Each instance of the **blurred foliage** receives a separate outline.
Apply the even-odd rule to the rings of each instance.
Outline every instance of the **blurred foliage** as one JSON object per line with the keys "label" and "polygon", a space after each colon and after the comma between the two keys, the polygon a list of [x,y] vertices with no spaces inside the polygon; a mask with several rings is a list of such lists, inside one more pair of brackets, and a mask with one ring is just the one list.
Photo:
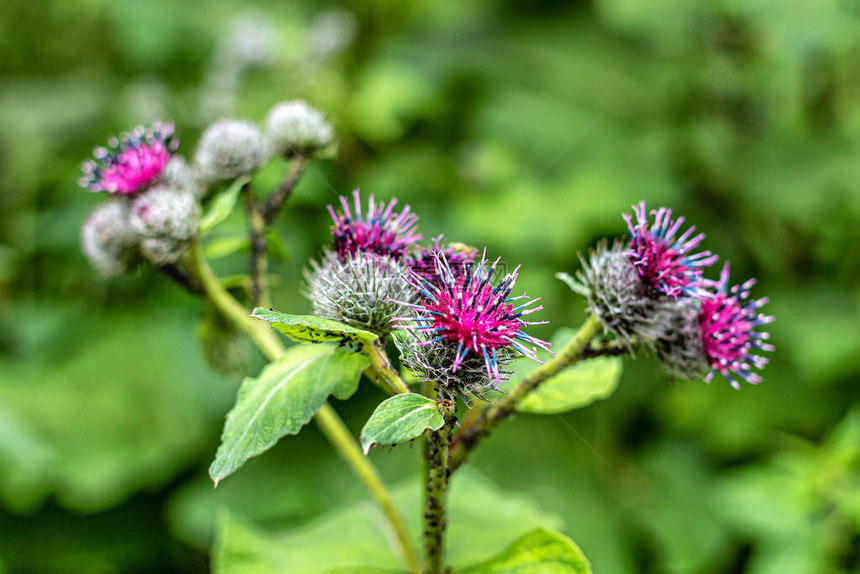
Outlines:
{"label": "blurred foliage", "polygon": [[[771,298],[773,355],[762,385],[735,392],[725,384],[672,384],[649,358],[626,360],[620,385],[610,400],[558,417],[521,414],[494,434],[470,461],[494,482],[558,514],[597,572],[808,574],[860,572],[860,440],[856,406],[860,389],[860,6],[855,0],[775,0],[537,2],[251,1],[16,0],[0,4],[0,457],[0,565],[8,572],[187,572],[204,570],[220,507],[238,519],[277,529],[298,528],[335,507],[365,497],[314,430],[289,439],[214,490],[204,476],[239,382],[207,371],[196,341],[196,325],[206,310],[152,272],[103,283],[79,253],[79,227],[97,200],[75,186],[79,163],[110,134],[159,117],[173,118],[187,154],[206,123],[226,114],[258,121],[275,101],[303,96],[326,112],[338,128],[341,152],[333,162],[313,166],[277,224],[290,258],[276,265],[275,305],[288,313],[309,312],[299,288],[302,266],[327,238],[326,204],[356,186],[383,198],[395,195],[420,213],[423,233],[481,246],[513,265],[523,263],[519,286],[542,298],[553,325],[535,332],[544,338],[583,319],[582,304],[552,274],[577,268],[577,256],[599,237],[624,233],[620,213],[640,199],[671,206],[708,235],[705,246],[731,260],[734,278],[759,277],[755,293]],[[415,450],[399,447],[370,454],[389,480],[404,479],[418,471]],[[348,409],[334,403],[357,432],[383,395],[364,384]],[[245,272],[241,253],[215,261],[222,275]],[[244,223],[235,213],[214,234],[235,241]],[[488,559],[531,526],[525,525],[477,561]],[[258,174],[259,184],[275,185],[277,169]],[[262,360],[254,357],[245,374],[258,373]]]}

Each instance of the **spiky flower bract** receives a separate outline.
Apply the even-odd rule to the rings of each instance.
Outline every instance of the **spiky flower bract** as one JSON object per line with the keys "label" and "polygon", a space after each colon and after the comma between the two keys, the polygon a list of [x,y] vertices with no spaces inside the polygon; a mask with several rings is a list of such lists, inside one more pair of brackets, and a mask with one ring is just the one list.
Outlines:
{"label": "spiky flower bract", "polygon": [[214,182],[228,180],[244,175],[252,173],[262,166],[270,159],[271,149],[268,141],[256,126],[247,122],[236,120],[220,120],[207,128],[201,136],[195,156],[195,162],[201,174],[206,180]]}
{"label": "spiky flower bract", "polygon": [[453,243],[441,244],[441,235],[433,239],[432,245],[428,248],[419,245],[409,262],[410,268],[424,279],[434,285],[438,287],[438,276],[436,272],[436,253],[443,253],[453,273],[457,276],[463,276],[474,262],[478,249],[461,243]]}
{"label": "spiky flower bract", "polygon": [[117,276],[129,270],[139,258],[137,250],[138,237],[129,226],[129,202],[121,199],[112,199],[96,207],[84,224],[81,231],[82,250],[89,261],[106,277]]}
{"label": "spiky flower bract", "polygon": [[207,188],[205,184],[201,179],[196,169],[187,163],[184,157],[180,155],[174,155],[167,163],[158,178],[157,183],[163,184],[170,187],[191,191],[196,197],[201,198],[205,195]]}
{"label": "spiky flower bract", "polygon": [[640,280],[639,272],[630,260],[628,248],[617,241],[610,248],[604,240],[589,255],[588,260],[582,259],[582,269],[576,274],[584,288],[589,312],[599,318],[603,326],[631,349],[637,343],[650,347],[671,328],[672,306],[673,299],[654,290]]}
{"label": "spiky flower bract", "polygon": [[199,205],[191,191],[159,185],[136,197],[130,208],[129,226],[139,237],[141,253],[155,265],[162,265],[174,262],[186,251],[197,232],[199,216]]}
{"label": "spiky flower bract", "polygon": [[141,191],[156,180],[178,145],[178,141],[174,137],[174,124],[155,121],[149,129],[140,126],[117,137],[109,138],[108,147],[95,148],[94,159],[86,161],[82,166],[84,174],[79,181],[80,185],[94,192],[106,192],[111,194],[130,195]]}
{"label": "spiky flower bract", "polygon": [[[422,296],[418,301],[407,305],[413,312],[410,316],[396,318],[397,326],[413,334],[402,360],[410,368],[431,380],[449,385],[447,390],[460,393],[483,388],[496,388],[502,379],[502,367],[517,353],[537,361],[537,348],[548,349],[549,343],[528,335],[524,330],[528,325],[546,323],[527,321],[525,316],[540,310],[542,306],[533,307],[540,299],[529,299],[527,295],[511,297],[511,293],[518,275],[519,266],[494,285],[491,280],[499,264],[500,258],[489,264],[484,255],[462,275],[453,271],[443,252],[436,252],[437,284],[432,283],[413,270],[408,280]],[[482,367],[480,377],[476,368],[479,363]]]}
{"label": "spiky flower bract", "polygon": [[692,380],[703,377],[711,367],[704,352],[699,325],[699,316],[701,305],[701,300],[689,298],[682,298],[670,305],[674,312],[668,314],[669,327],[663,336],[656,340],[654,348],[657,356],[661,362],[663,369],[668,376],[680,380]]}
{"label": "spiky flower bract", "polygon": [[315,109],[302,100],[294,100],[277,104],[271,108],[266,117],[266,124],[270,129],[270,135],[275,145],[276,151],[282,155],[313,153],[326,147],[333,142],[334,131],[321,112]]}
{"label": "spiky flower bract", "polygon": [[756,283],[754,278],[742,284],[729,287],[729,267],[727,263],[723,268],[714,296],[702,301],[698,319],[703,352],[712,369],[705,379],[709,383],[716,372],[721,373],[734,388],[741,388],[734,376],[754,385],[762,380],[760,375],[752,372],[752,368],[762,369],[767,363],[767,359],[756,354],[761,351],[773,351],[773,346],[765,342],[769,337],[768,333],[754,330],[759,326],[772,322],[774,318],[757,312],[768,302],[768,298],[750,299],[750,289]]}
{"label": "spiky flower bract", "polygon": [[333,239],[333,246],[338,256],[345,260],[349,257],[361,252],[388,256],[395,260],[400,261],[406,256],[409,250],[422,237],[413,229],[419,217],[412,213],[407,204],[401,212],[394,212],[397,199],[391,199],[388,204],[376,203],[373,194],[370,195],[367,210],[363,213],[358,189],[353,191],[354,207],[354,215],[346,197],[339,197],[343,212],[336,212],[330,204],[328,209],[334,222],[332,229]]}
{"label": "spiky flower bract", "polygon": [[664,208],[650,211],[654,218],[653,225],[648,219],[645,200],[633,207],[636,220],[635,223],[629,214],[622,215],[628,226],[631,238],[629,256],[643,282],[661,293],[676,298],[683,296],[704,297],[708,295],[707,288],[710,283],[702,279],[703,268],[712,265],[718,257],[707,251],[692,253],[704,238],[704,234],[693,235],[696,227],[691,226],[679,236],[676,236],[684,222],[684,216],[672,220],[672,209]]}
{"label": "spiky flower bract", "polygon": [[307,295],[311,301],[316,315],[334,320],[381,335],[389,333],[392,327],[392,318],[403,314],[414,296],[414,291],[404,278],[408,267],[388,256],[362,251],[343,257],[332,251],[326,249],[320,262],[312,260],[309,269],[305,270],[307,285]]}

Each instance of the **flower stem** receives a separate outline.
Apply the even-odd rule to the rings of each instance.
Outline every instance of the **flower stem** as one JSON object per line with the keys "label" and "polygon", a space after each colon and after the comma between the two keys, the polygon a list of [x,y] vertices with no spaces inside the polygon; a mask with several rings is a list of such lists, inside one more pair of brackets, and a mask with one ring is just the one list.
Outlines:
{"label": "flower stem", "polygon": [[246,184],[242,189],[249,226],[250,254],[251,264],[251,301],[254,306],[269,307],[268,282],[268,259],[266,254],[267,246],[267,224],[262,214],[261,208],[256,201],[250,184]]}
{"label": "flower stem", "polygon": [[[419,568],[417,557],[403,520],[377,470],[363,454],[358,443],[335,411],[328,403],[324,403],[314,418],[315,422],[338,453],[369,491],[387,519],[398,540],[400,553],[407,568],[412,572],[417,572]],[[199,242],[195,241],[192,245],[192,260],[205,293],[210,302],[239,328],[247,334],[270,361],[278,359],[284,353],[284,348],[271,329],[263,322],[250,318],[248,313],[223,287],[206,260]]]}
{"label": "flower stem", "polygon": [[450,455],[449,466],[452,472],[459,468],[480,440],[489,435],[492,429],[513,412],[518,402],[542,383],[566,367],[576,364],[587,352],[590,342],[601,330],[601,324],[596,317],[590,316],[570,341],[556,355],[526,377],[505,396],[484,411],[470,424],[464,425],[454,440]]}
{"label": "flower stem", "polygon": [[446,494],[449,476],[448,456],[451,437],[456,420],[455,414],[455,401],[440,395],[437,399],[437,406],[444,419],[444,423],[441,428],[429,434],[427,446],[427,476],[425,494],[424,529],[423,533],[426,565],[425,574],[444,574],[444,536],[446,524]]}
{"label": "flower stem", "polygon": [[370,365],[366,370],[366,374],[373,380],[378,383],[383,382],[392,390],[396,393],[409,393],[410,391],[408,387],[393,368],[383,346],[384,340],[379,338],[363,344],[363,350],[370,361]]}

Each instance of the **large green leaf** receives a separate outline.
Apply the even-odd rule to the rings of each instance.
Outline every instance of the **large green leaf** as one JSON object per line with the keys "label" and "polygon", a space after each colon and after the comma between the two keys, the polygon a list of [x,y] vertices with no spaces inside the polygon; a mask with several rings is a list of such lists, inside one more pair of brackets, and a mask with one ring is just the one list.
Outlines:
{"label": "large green leaf", "polygon": [[[620,357],[597,357],[579,363],[572,367],[563,370],[543,383],[517,404],[516,411],[537,414],[551,414],[560,413],[587,406],[596,400],[608,398],[616,389],[621,376],[623,362]],[[519,379],[534,370],[533,361],[519,358],[512,367],[514,375],[504,388],[515,386]],[[560,349],[573,337],[575,330],[562,328],[552,338],[553,349]]]}
{"label": "large green leaf", "polygon": [[[315,574],[338,568],[359,571],[361,567],[389,568],[396,569],[401,566],[391,545],[393,539],[379,510],[368,502],[362,501],[324,516],[301,528],[277,534],[267,533],[226,512],[220,518],[212,558],[213,572],[228,574]],[[455,568],[485,560],[501,552],[511,540],[527,531],[541,526],[557,528],[560,521],[555,515],[544,513],[521,495],[502,491],[472,469],[465,468],[453,478],[449,493],[448,564]],[[420,546],[421,488],[415,480],[410,480],[393,489],[394,501],[402,512],[416,545]]]}
{"label": "large green leaf", "polygon": [[591,574],[590,565],[578,547],[568,537],[540,528],[528,533],[514,542],[502,553],[485,562],[459,571],[462,574]]}
{"label": "large green leaf", "polygon": [[344,400],[355,392],[361,372],[368,366],[369,361],[361,354],[332,345],[299,345],[291,348],[277,361],[267,366],[259,377],[246,379],[240,388],[235,406],[229,413],[222,437],[222,443],[209,470],[210,475],[217,485],[220,480],[231,474],[250,458],[267,450],[285,435],[296,433],[317,413],[330,394]]}
{"label": "large green leaf", "polygon": [[361,444],[366,455],[373,445],[393,445],[415,439],[423,434],[426,429],[438,429],[443,425],[444,420],[437,407],[435,401],[416,393],[402,393],[389,398],[382,402],[375,410],[363,428],[361,434]]}
{"label": "large green leaf", "polygon": [[253,312],[251,316],[269,322],[271,326],[296,342],[309,343],[337,342],[341,344],[355,344],[359,345],[376,339],[377,335],[332,320],[309,315],[292,315],[258,307]]}
{"label": "large green leaf", "polygon": [[208,208],[201,218],[199,224],[199,230],[201,234],[210,230],[227,218],[233,210],[238,200],[238,197],[241,190],[250,180],[250,176],[243,176],[234,180],[232,184],[218,194],[210,203]]}

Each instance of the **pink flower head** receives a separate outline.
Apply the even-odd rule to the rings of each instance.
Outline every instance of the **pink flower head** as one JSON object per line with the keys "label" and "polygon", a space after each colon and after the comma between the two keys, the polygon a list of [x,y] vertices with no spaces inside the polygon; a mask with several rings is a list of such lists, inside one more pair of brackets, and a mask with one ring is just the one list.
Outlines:
{"label": "pink flower head", "polygon": [[358,252],[365,252],[391,256],[395,260],[400,260],[405,256],[412,245],[421,239],[421,235],[415,232],[413,228],[419,217],[412,213],[408,205],[400,212],[392,211],[398,200],[392,199],[387,205],[375,202],[374,195],[370,195],[367,212],[362,214],[359,189],[353,191],[354,203],[354,216],[350,208],[347,198],[340,196],[343,213],[336,213],[331,205],[327,206],[334,223],[332,230],[334,238],[333,247],[341,259],[354,255]]}
{"label": "pink flower head", "polygon": [[459,243],[441,244],[441,235],[433,239],[433,244],[429,249],[419,245],[409,264],[412,270],[434,286],[438,286],[438,276],[436,272],[436,253],[443,253],[450,268],[455,275],[459,277],[464,275],[474,262],[477,252],[475,248]]}
{"label": "pink flower head", "polygon": [[649,227],[645,201],[633,206],[636,219],[635,225],[629,213],[623,215],[631,235],[629,258],[636,268],[641,279],[652,288],[666,295],[677,298],[682,295],[704,298],[710,294],[705,288],[714,284],[702,278],[703,268],[712,265],[718,257],[707,251],[691,253],[705,237],[703,233],[693,236],[696,227],[692,226],[677,238],[676,235],[684,221],[683,216],[672,221],[672,210],[665,208],[650,211],[655,218],[654,223]]}
{"label": "pink flower head", "polygon": [[419,273],[412,271],[409,280],[413,287],[424,296],[422,302],[407,305],[416,313],[414,317],[393,319],[409,323],[397,326],[414,332],[425,331],[434,337],[414,343],[419,346],[438,345],[452,349],[457,348],[449,371],[456,373],[470,352],[483,357],[488,380],[500,382],[499,359],[504,359],[513,351],[539,362],[536,355],[537,347],[548,350],[549,343],[530,336],[523,331],[526,326],[545,322],[531,322],[524,319],[526,315],[541,310],[542,306],[532,307],[540,299],[528,299],[527,295],[510,297],[520,267],[507,274],[494,287],[491,281],[500,259],[488,266],[484,252],[481,261],[466,269],[462,275],[452,270],[444,252],[435,253],[437,284],[428,281]]}
{"label": "pink flower head", "polygon": [[178,141],[174,137],[174,124],[157,121],[147,130],[140,126],[127,133],[109,139],[107,148],[99,147],[94,150],[94,160],[88,160],[81,166],[84,174],[79,181],[80,185],[94,192],[106,192],[111,194],[130,195],[142,190],[152,183],[159,175],[178,145]]}
{"label": "pink flower head", "polygon": [[759,375],[751,371],[751,366],[761,370],[769,360],[754,353],[758,351],[774,351],[773,346],[764,342],[769,338],[769,333],[754,331],[756,327],[772,322],[775,318],[758,313],[758,309],[768,302],[767,298],[749,300],[750,290],[756,279],[751,279],[745,283],[728,288],[729,267],[727,262],[721,273],[720,280],[717,284],[717,292],[713,296],[702,301],[699,313],[699,326],[703,351],[712,369],[704,380],[709,383],[715,372],[720,372],[734,388],[740,388],[739,383],[732,378],[733,374],[752,384],[756,384],[762,380]]}

